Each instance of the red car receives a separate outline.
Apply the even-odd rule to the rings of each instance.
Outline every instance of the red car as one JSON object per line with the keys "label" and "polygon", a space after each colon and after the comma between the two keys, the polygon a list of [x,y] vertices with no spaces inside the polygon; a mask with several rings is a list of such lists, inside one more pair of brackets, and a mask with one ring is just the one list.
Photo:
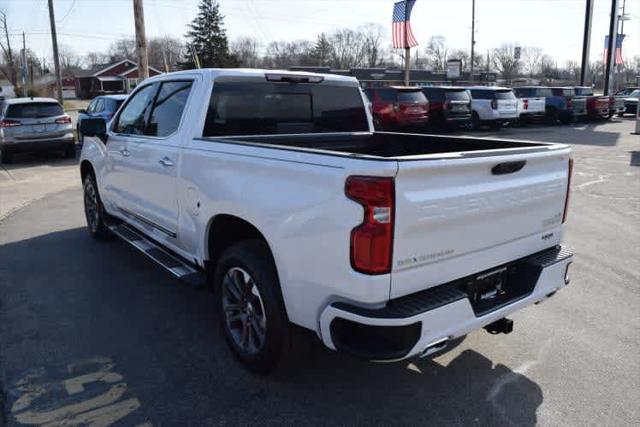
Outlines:
{"label": "red car", "polygon": [[407,129],[424,129],[428,123],[429,113],[429,104],[427,99],[419,87],[391,86],[390,87],[374,88],[367,88],[365,92],[371,103],[374,125],[376,129],[390,130]]}

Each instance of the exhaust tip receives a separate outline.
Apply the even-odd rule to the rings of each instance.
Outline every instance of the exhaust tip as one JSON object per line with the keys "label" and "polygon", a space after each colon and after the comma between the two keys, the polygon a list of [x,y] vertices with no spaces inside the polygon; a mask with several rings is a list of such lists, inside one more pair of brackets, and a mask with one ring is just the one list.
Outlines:
{"label": "exhaust tip", "polygon": [[445,349],[449,340],[449,336],[444,338],[440,339],[429,344],[418,357],[423,358]]}

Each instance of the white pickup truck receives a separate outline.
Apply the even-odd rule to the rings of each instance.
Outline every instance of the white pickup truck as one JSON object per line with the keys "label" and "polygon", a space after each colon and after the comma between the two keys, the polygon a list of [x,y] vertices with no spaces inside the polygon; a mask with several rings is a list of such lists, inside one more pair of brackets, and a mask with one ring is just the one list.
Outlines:
{"label": "white pickup truck", "polygon": [[572,254],[560,244],[566,215],[572,160],[567,145],[460,137],[376,132],[357,81],[349,77],[283,71],[208,69],[171,73],[145,80],[137,87],[110,122],[85,118],[80,125],[85,138],[80,165],[88,230],[97,239],[116,233],[175,275],[191,282],[202,278],[213,288],[222,331],[235,355],[252,370],[265,373],[277,367],[290,350],[293,324],[313,331],[327,347],[369,360],[394,360],[427,355],[446,348],[451,340],[483,327],[493,332],[510,332],[513,323],[505,316],[549,297],[568,283]]}

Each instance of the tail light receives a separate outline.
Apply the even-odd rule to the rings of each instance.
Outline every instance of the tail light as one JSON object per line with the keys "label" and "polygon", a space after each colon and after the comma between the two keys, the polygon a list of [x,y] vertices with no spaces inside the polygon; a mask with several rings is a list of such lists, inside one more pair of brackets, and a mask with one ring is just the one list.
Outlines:
{"label": "tail light", "polygon": [[351,231],[350,254],[351,264],[354,270],[367,274],[385,274],[391,271],[394,220],[395,186],[392,178],[357,176],[351,176],[346,180],[345,191],[347,197],[362,205],[364,209],[363,222]]}
{"label": "tail light", "polygon": [[568,210],[568,206],[570,194],[571,181],[572,177],[573,167],[573,159],[570,158],[568,162],[568,170],[567,187],[565,201],[564,209],[563,214],[562,223],[565,223],[567,216]]}
{"label": "tail light", "polygon": [[498,103],[496,99],[493,99],[491,102],[491,108],[495,110],[496,109],[498,108]]}
{"label": "tail light", "polygon": [[71,123],[71,118],[68,116],[63,116],[63,117],[56,119],[55,122],[57,124],[67,124]]}
{"label": "tail light", "polygon": [[567,109],[572,109],[573,107],[573,100],[571,98],[567,98],[567,103],[566,101],[567,107]]}
{"label": "tail light", "polygon": [[528,101],[528,99],[524,99],[523,102],[523,108],[524,110],[528,110],[529,99]]}
{"label": "tail light", "polygon": [[21,124],[22,123],[16,120],[4,119],[2,120],[0,120],[0,128],[6,128],[20,126]]}

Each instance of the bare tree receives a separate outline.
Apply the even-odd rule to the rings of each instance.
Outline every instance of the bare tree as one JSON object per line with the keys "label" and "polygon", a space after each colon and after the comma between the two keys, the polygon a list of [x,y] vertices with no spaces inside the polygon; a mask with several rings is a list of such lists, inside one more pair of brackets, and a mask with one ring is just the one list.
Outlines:
{"label": "bare tree", "polygon": [[136,56],[136,44],[135,39],[131,38],[123,38],[115,41],[111,44],[108,51],[108,55],[111,62],[127,59],[135,60]]}
{"label": "bare tree", "polygon": [[10,82],[15,88],[19,87],[17,64],[17,60],[12,49],[10,39],[7,23],[7,16],[4,11],[0,11],[0,30],[3,34],[4,41],[0,40],[0,48],[2,51],[3,64],[0,65],[0,71]]}
{"label": "bare tree", "polygon": [[296,65],[312,65],[312,45],[309,41],[301,40],[300,41],[286,42],[285,41],[273,42],[268,45],[266,54],[263,60],[265,67],[272,68],[287,68]]}
{"label": "bare tree", "polygon": [[343,69],[361,66],[364,62],[365,54],[364,55],[363,33],[349,29],[343,29],[335,32],[328,38],[332,46],[332,52],[331,65],[337,68]]}
{"label": "bare tree", "polygon": [[445,37],[441,36],[432,36],[429,41],[426,47],[425,52],[429,66],[435,71],[444,71],[446,68],[446,62],[448,57],[449,51],[446,45],[446,41]]}
{"label": "bare tree", "polygon": [[240,66],[244,67],[255,68],[259,67],[261,63],[261,59],[259,51],[260,44],[255,38],[249,37],[243,37],[232,42],[230,48],[231,52],[238,60]]}
{"label": "bare tree", "polygon": [[179,67],[179,63],[184,55],[184,44],[177,38],[169,36],[165,36],[163,37],[159,37],[151,38],[148,43],[148,57],[149,65],[159,70],[167,72],[177,70]]}
{"label": "bare tree", "polygon": [[542,49],[537,47],[524,47],[522,50],[522,55],[523,71],[531,77],[537,76],[540,72],[541,65],[542,61],[543,53]]}
{"label": "bare tree", "polygon": [[492,54],[493,65],[502,75],[509,85],[513,78],[517,76],[520,66],[519,60],[515,58],[515,46],[512,44],[505,44],[500,47],[493,49]]}
{"label": "bare tree", "polygon": [[362,40],[363,46],[362,46],[364,57],[365,65],[369,67],[377,67],[381,61],[383,54],[381,45],[383,37],[383,30],[381,25],[378,24],[368,23],[358,29],[362,34]]}
{"label": "bare tree", "polygon": [[580,75],[580,64],[575,60],[567,60],[564,67],[567,74],[569,78],[575,84],[579,83]]}
{"label": "bare tree", "polygon": [[82,63],[82,58],[76,54],[70,46],[62,44],[64,45],[59,45],[58,53],[60,64],[61,72],[63,77],[70,77],[74,76],[81,69]]}
{"label": "bare tree", "polygon": [[85,65],[89,68],[93,68],[99,65],[104,64],[110,62],[109,59],[110,59],[108,55],[104,53],[94,52],[90,52],[84,57],[83,61]]}

